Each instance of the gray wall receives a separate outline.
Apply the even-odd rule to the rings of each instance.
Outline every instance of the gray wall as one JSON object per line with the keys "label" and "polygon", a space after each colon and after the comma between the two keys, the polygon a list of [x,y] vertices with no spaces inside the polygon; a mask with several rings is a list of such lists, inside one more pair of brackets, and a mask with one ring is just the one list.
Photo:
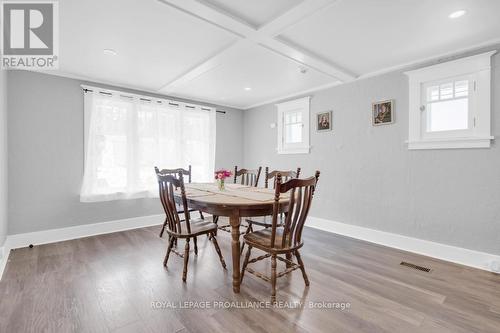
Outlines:
{"label": "gray wall", "polygon": [[[8,152],[9,156],[8,193],[8,234],[14,234],[100,222],[156,214],[160,214],[162,210],[158,200],[150,199],[116,201],[99,203],[79,203],[79,194],[83,173],[83,94],[80,85],[94,83],[25,71],[9,71],[8,76],[8,128]],[[228,112],[217,116],[216,167],[232,167],[235,163],[242,164],[242,147],[243,115],[241,110],[217,107]],[[122,89],[114,87],[107,87],[113,89]]]}
{"label": "gray wall", "polygon": [[[0,248],[3,246],[7,231],[7,104],[6,97],[7,99],[6,82],[6,72],[0,69]],[[0,258],[2,257],[2,253],[0,251]]]}
{"label": "gray wall", "polygon": [[[408,137],[408,79],[402,72],[394,72],[313,93],[311,103],[311,123],[315,125],[314,120],[316,112],[333,110],[333,132],[319,133],[311,129],[311,153],[306,155],[277,155],[276,150],[276,129],[271,129],[269,124],[277,121],[275,105],[268,105],[244,111],[244,159],[245,167],[266,166],[273,168],[294,169],[298,166],[302,166],[304,176],[313,174],[315,167],[321,171],[319,185],[311,215],[317,217],[495,254],[500,254],[500,149],[497,142],[490,149],[409,151],[405,142]],[[385,99],[395,99],[396,124],[374,127],[371,124],[371,102]],[[493,60],[492,81],[492,135],[500,136],[500,65],[500,56],[496,55]]]}

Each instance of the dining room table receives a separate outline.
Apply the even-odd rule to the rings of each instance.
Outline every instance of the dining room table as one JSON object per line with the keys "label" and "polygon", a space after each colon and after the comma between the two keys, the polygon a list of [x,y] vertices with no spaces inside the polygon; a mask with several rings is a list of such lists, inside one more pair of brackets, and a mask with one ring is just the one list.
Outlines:
{"label": "dining room table", "polygon": [[[225,188],[221,190],[216,183],[188,183],[184,185],[188,207],[215,216],[221,216],[228,217],[231,228],[232,265],[233,289],[234,293],[239,293],[240,289],[240,231],[241,219],[247,217],[255,217],[272,215],[275,198],[275,191],[271,189],[262,188],[237,184],[225,184]],[[279,200],[279,209],[280,213],[286,213],[288,207],[289,195],[285,193],[280,195]],[[176,199],[180,204],[181,200],[181,193],[179,189],[175,193]]]}

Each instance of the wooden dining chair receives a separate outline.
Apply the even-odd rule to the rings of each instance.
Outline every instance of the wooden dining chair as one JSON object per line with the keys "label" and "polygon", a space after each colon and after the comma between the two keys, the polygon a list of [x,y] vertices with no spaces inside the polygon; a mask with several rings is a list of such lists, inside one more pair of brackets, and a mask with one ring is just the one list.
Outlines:
{"label": "wooden dining chair", "polygon": [[259,180],[262,168],[260,165],[258,169],[251,170],[249,169],[243,169],[245,168],[238,170],[238,166],[235,166],[234,173],[234,181],[235,185],[237,182],[237,178],[240,177],[240,184],[248,186],[252,186],[257,187],[258,185]]}
{"label": "wooden dining chair", "polygon": [[[299,178],[301,169],[299,166],[296,171],[290,170],[286,171],[274,170],[269,173],[269,167],[265,167],[265,175],[264,182],[265,188],[269,188],[269,183],[272,182],[274,190],[278,173],[280,174],[283,182],[285,182],[293,178]],[[263,227],[268,228],[272,226],[272,216],[263,216],[261,217],[255,217],[246,219],[247,227],[245,233],[246,234],[253,231],[253,226],[255,225]],[[283,221],[283,214],[280,214],[280,217],[278,221],[278,226],[281,226]],[[243,253],[245,243],[241,244],[241,249],[240,253]]]}
{"label": "wooden dining chair", "polygon": [[[239,169],[238,171],[238,166],[235,166],[234,171],[234,184],[238,184],[238,177],[240,177],[240,184],[243,185],[257,187],[259,180],[262,168],[260,165],[257,169]],[[231,229],[229,224],[224,225],[218,225],[218,229],[226,232],[231,233]],[[218,216],[214,216],[213,219],[214,223],[218,224],[218,220],[219,220]],[[246,233],[244,232],[240,232],[240,235]]]}
{"label": "wooden dining chair", "polygon": [[[167,220],[166,230],[169,236],[169,240],[167,250],[163,264],[166,268],[171,251],[184,259],[184,265],[182,279],[185,282],[186,281],[190,247],[190,239],[202,235],[208,235],[213,244],[218,255],[223,268],[226,269],[226,265],[223,258],[221,251],[217,242],[215,234],[217,226],[209,220],[191,220],[186,197],[182,171],[179,171],[178,176],[159,174],[157,177],[159,185],[160,196],[161,202],[165,212]],[[185,247],[184,254],[177,252],[173,247],[177,239],[185,239],[186,242]],[[185,214],[185,219],[181,221],[177,207],[179,200]],[[181,196],[176,200],[174,193],[179,188]],[[197,255],[197,249],[195,246],[195,255]]]}
{"label": "wooden dining chair", "polygon": [[[285,182],[293,178],[299,178],[301,170],[299,166],[295,171],[290,170],[286,171],[274,170],[270,172],[267,166],[265,169],[265,180],[264,184],[265,188],[269,188],[269,183],[272,182],[272,188],[275,189],[275,185],[278,173],[281,175],[282,182]],[[272,223],[271,216],[265,216],[260,218],[256,218],[246,219],[250,229],[249,231],[254,231],[251,229],[252,225],[256,225],[266,227],[270,227]],[[283,215],[280,215],[279,225],[281,224]]]}
{"label": "wooden dining chair", "polygon": [[[187,170],[182,168],[170,169],[163,169],[160,171],[158,167],[154,167],[157,176],[160,175],[172,175],[177,178],[179,173],[182,173],[183,175],[188,177],[188,183],[191,183],[191,179],[192,171],[191,165],[189,165]],[[160,239],[163,236],[165,228],[166,228],[167,220],[165,219],[159,235]],[[179,214],[184,214],[184,212],[182,208],[177,205]],[[204,219],[203,213],[199,210],[200,218]],[[189,209],[189,212],[197,211],[195,209]]]}
{"label": "wooden dining chair", "polygon": [[290,170],[286,171],[276,170],[269,172],[269,167],[265,167],[265,182],[264,184],[265,188],[269,188],[269,181],[272,180],[273,182],[273,190],[275,187],[275,182],[278,174],[282,175],[281,176],[282,181],[285,182],[292,178],[299,178],[301,170],[300,166],[294,171]]}
{"label": "wooden dining chair", "polygon": [[[246,271],[268,282],[271,282],[272,288],[272,300],[274,301],[276,297],[276,279],[285,275],[297,269],[301,270],[306,286],[309,286],[309,282],[299,250],[303,246],[302,235],[303,228],[306,221],[320,173],[316,171],[315,176],[305,179],[291,179],[283,184],[279,173],[277,176],[275,187],[275,195],[272,218],[272,227],[248,233],[243,236],[243,241],[247,244],[248,248],[245,257],[240,278],[242,283],[245,271]],[[264,259],[271,256],[271,278],[264,274],[253,270],[247,265]],[[282,209],[280,209],[280,198],[283,193],[289,193],[288,205],[287,212],[283,226],[278,226],[279,215]],[[254,247],[267,253],[266,254],[250,260],[251,251]],[[277,259],[286,263],[287,267],[284,271],[277,273]],[[297,263],[294,264],[292,254],[296,257]],[[283,258],[279,255],[287,255],[288,258]]]}

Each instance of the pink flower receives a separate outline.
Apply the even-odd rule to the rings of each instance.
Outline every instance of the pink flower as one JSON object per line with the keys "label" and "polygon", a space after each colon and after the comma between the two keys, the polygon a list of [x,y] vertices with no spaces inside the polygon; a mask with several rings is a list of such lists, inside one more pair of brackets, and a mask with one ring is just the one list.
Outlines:
{"label": "pink flower", "polygon": [[217,179],[224,180],[224,179],[229,177],[233,174],[229,171],[224,169],[219,170],[215,171],[215,179]]}

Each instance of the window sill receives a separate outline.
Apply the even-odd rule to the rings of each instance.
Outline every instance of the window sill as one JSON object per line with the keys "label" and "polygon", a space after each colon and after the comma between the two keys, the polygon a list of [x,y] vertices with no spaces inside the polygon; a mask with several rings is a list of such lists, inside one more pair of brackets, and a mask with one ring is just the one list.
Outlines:
{"label": "window sill", "polygon": [[411,142],[407,141],[409,150],[441,149],[451,149],[484,148],[490,148],[491,142],[494,138],[492,135],[488,137],[482,137],[460,138],[438,139],[430,139],[418,141],[413,141]]}
{"label": "window sill", "polygon": [[278,154],[309,154],[310,152],[310,147],[304,147],[306,148],[301,148],[289,149],[285,150],[277,149]]}

